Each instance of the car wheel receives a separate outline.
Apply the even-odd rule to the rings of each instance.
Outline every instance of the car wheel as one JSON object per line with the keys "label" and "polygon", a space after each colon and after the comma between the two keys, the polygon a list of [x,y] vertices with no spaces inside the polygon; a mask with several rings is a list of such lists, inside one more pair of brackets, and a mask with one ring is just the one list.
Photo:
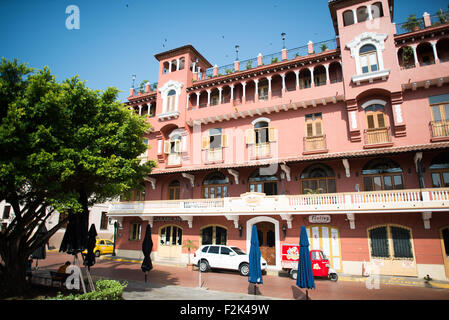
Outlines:
{"label": "car wheel", "polygon": [[334,282],[336,282],[338,279],[338,275],[336,273],[333,273],[329,274],[329,279]]}
{"label": "car wheel", "polygon": [[100,257],[100,253],[101,255],[100,251],[97,250],[95,253],[95,257],[98,257],[96,258]]}
{"label": "car wheel", "polygon": [[199,263],[199,268],[201,272],[205,272],[209,271],[209,265],[207,261],[208,260],[201,260]]}
{"label": "car wheel", "polygon": [[239,271],[242,276],[248,276],[249,272],[249,265],[246,263],[242,263],[239,267]]}
{"label": "car wheel", "polygon": [[295,270],[291,269],[290,273],[290,277],[295,280],[297,279],[297,270]]}

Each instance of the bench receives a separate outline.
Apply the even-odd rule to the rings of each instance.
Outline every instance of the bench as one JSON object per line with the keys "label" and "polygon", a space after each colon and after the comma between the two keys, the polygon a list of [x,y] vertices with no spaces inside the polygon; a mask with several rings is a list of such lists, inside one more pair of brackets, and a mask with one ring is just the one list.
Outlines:
{"label": "bench", "polygon": [[54,282],[59,282],[61,287],[63,285],[67,278],[70,274],[66,273],[59,273],[54,271],[50,271],[51,281],[51,285],[52,287]]}

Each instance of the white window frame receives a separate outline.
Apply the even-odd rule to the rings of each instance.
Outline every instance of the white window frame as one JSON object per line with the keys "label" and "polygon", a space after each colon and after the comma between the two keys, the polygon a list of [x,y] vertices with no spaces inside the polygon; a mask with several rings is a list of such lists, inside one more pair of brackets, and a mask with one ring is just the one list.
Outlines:
{"label": "white window frame", "polygon": [[[163,85],[159,90],[161,94],[162,102],[162,113],[158,114],[158,118],[162,120],[166,119],[175,118],[179,117],[179,97],[181,93],[181,89],[184,85],[182,83],[172,80],[170,80]],[[176,91],[174,106],[173,110],[169,111],[168,100],[168,93],[172,90]]]}

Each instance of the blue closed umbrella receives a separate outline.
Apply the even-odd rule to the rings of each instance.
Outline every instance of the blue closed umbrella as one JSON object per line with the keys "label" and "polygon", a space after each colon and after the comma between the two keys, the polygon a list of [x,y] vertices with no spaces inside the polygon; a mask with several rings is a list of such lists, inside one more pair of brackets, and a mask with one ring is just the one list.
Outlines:
{"label": "blue closed umbrella", "polygon": [[310,257],[309,246],[309,242],[306,229],[304,226],[301,226],[300,239],[300,249],[298,265],[298,270],[296,283],[298,287],[306,289],[306,299],[308,299],[308,289],[315,288],[312,265]]}
{"label": "blue closed umbrella", "polygon": [[[248,281],[255,284],[259,283],[263,284],[262,276],[261,263],[261,252],[259,246],[258,236],[257,229],[256,225],[253,225],[252,230],[250,247],[249,260],[249,276]],[[256,285],[255,287],[255,293],[256,291]]]}

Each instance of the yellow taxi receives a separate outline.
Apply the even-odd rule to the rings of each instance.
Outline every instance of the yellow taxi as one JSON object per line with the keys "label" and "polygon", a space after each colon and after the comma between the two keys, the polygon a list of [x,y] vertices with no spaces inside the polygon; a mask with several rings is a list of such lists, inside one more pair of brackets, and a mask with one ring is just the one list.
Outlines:
{"label": "yellow taxi", "polygon": [[[109,240],[105,239],[96,239],[96,245],[94,249],[95,256],[98,257],[103,254],[112,254],[113,252],[113,242]],[[87,249],[82,252],[83,254],[87,254]]]}

